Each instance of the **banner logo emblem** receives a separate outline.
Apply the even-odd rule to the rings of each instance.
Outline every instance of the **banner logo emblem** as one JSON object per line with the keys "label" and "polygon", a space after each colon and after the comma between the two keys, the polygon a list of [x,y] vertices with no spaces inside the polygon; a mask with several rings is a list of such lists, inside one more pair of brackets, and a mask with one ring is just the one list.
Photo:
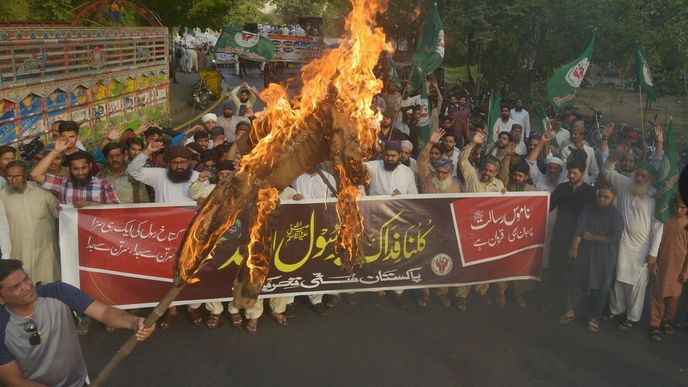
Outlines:
{"label": "banner logo emblem", "polygon": [[582,82],[583,79],[590,64],[588,58],[584,58],[571,68],[567,73],[565,77],[566,81],[573,87],[578,88]]}
{"label": "banner logo emblem", "polygon": [[235,41],[239,46],[247,48],[255,46],[259,40],[259,35],[247,33],[239,32],[235,34]]}
{"label": "banner logo emblem", "polygon": [[432,258],[431,263],[431,268],[434,274],[439,276],[443,276],[448,274],[452,271],[453,262],[451,258],[447,255],[443,253],[436,255]]}

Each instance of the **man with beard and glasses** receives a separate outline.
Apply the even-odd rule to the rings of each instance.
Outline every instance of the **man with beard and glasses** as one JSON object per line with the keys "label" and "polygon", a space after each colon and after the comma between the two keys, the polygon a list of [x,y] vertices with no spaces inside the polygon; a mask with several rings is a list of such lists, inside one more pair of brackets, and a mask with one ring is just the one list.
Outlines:
{"label": "man with beard and glasses", "polygon": [[[464,147],[460,154],[459,165],[462,174],[465,180],[466,192],[505,192],[505,187],[504,182],[496,177],[501,170],[508,170],[509,157],[505,157],[502,162],[491,156],[486,157],[479,174],[470,162],[470,157],[475,147],[480,146],[486,142],[486,134],[479,130],[474,136],[472,141]],[[473,287],[484,303],[489,304],[493,302],[487,294],[489,288],[489,284],[478,284],[458,287],[457,294],[457,308],[461,311],[467,310],[467,297]]]}
{"label": "man with beard and glasses", "polygon": [[58,202],[55,196],[35,183],[27,180],[26,164],[20,160],[14,160],[7,165],[7,176],[9,183],[8,187],[0,190],[0,199],[4,205],[9,225],[12,256],[22,261],[27,272],[35,281],[46,283],[60,280],[60,269],[56,222],[59,212]]}
{"label": "man with beard and glasses", "polygon": [[109,180],[122,204],[142,203],[146,203],[150,202],[146,186],[142,183],[134,179],[126,173],[126,153],[124,147],[118,142],[109,142],[102,150],[106,163],[105,167],[98,173],[98,177]]}
{"label": "man with beard and glasses", "polygon": [[[549,255],[551,281],[542,286],[545,297],[543,301],[543,310],[551,309],[553,303],[563,301],[565,296],[567,275],[570,271],[570,261],[569,253],[574,237],[573,232],[576,226],[578,218],[585,206],[594,202],[595,198],[595,191],[593,187],[583,181],[583,177],[585,169],[585,164],[578,162],[567,163],[568,181],[558,185],[550,195],[550,212],[557,209],[557,215],[553,230]],[[567,323],[563,319],[559,323]]]}
{"label": "man with beard and glasses", "polygon": [[591,297],[592,311],[587,324],[587,329],[591,334],[599,331],[599,321],[603,317],[604,311],[609,300],[609,295],[613,282],[618,255],[619,242],[623,228],[623,220],[618,210],[614,207],[615,191],[611,185],[603,185],[598,188],[596,202],[585,207],[578,219],[573,241],[569,252],[572,262],[567,286],[566,313],[559,319],[563,323],[571,322],[575,316],[575,309],[588,291]]}
{"label": "man with beard and glasses", "polygon": [[120,200],[111,184],[107,180],[94,176],[91,169],[93,158],[90,153],[83,151],[77,151],[65,157],[69,170],[69,177],[57,176],[47,172],[54,158],[70,147],[71,142],[63,137],[56,141],[55,146],[39,163],[34,166],[30,173],[32,179],[46,189],[56,194],[59,202],[63,204],[70,204],[77,208],[82,208],[89,205],[105,204],[112,203],[119,204]]}
{"label": "man with beard and glasses", "polygon": [[[191,168],[192,150],[185,146],[178,146],[170,147],[165,153],[164,158],[168,168],[151,167],[145,168],[146,160],[162,148],[162,143],[158,141],[148,142],[145,150],[128,164],[127,173],[136,180],[153,188],[155,192],[154,202],[159,203],[181,203],[194,201],[189,192],[190,185],[199,178],[199,173]],[[188,308],[192,323],[199,327],[203,322],[203,314],[199,309],[201,304],[191,304]],[[171,307],[160,321],[161,328],[165,329],[169,327],[172,321],[177,315],[176,307]],[[210,184],[206,180],[202,185]]]}
{"label": "man with beard and glasses", "polygon": [[[412,170],[401,163],[401,142],[392,140],[385,143],[384,151],[382,160],[372,160],[365,163],[368,169],[370,177],[369,186],[369,195],[373,196],[378,195],[394,195],[418,194],[415,178]],[[408,304],[401,290],[394,291],[396,304],[401,308],[406,308]],[[385,292],[379,292],[375,300],[376,305],[381,305]]]}
{"label": "man with beard and glasses", "polygon": [[656,170],[651,164],[641,160],[633,178],[626,177],[615,170],[617,160],[628,151],[630,145],[627,141],[617,147],[615,154],[611,154],[604,167],[603,173],[609,183],[613,185],[617,191],[617,205],[623,217],[624,223],[624,230],[621,237],[618,264],[616,272],[616,281],[611,292],[610,306],[611,314],[615,316],[626,314],[625,318],[617,328],[621,331],[626,331],[632,328],[641,318],[648,276],[648,265],[656,261],[664,225],[655,218],[655,191],[652,185],[652,180]]}
{"label": "man with beard and glasses", "polygon": [[[434,146],[438,145],[445,134],[444,129],[438,129],[430,135],[429,142],[421,151],[417,162],[420,186],[422,194],[441,193],[458,193],[462,192],[460,182],[451,175],[455,165],[451,160],[445,159],[437,159],[431,162],[430,159],[430,154]],[[449,290],[446,286],[437,289],[437,295],[438,299],[443,306],[447,307],[451,305],[451,300],[448,295]],[[422,296],[417,301],[419,306],[424,307],[428,305],[430,293],[430,289],[426,288],[422,290]]]}
{"label": "man with beard and glasses", "polygon": [[530,136],[530,121],[529,112],[523,108],[523,101],[520,97],[516,99],[514,107],[510,110],[510,117],[515,123],[520,125],[523,129],[522,136],[519,140],[522,142]]}

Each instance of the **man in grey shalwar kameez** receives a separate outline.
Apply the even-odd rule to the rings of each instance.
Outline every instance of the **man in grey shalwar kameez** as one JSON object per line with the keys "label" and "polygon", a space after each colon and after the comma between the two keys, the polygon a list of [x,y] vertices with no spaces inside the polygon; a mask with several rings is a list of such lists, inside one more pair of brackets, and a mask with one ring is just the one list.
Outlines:
{"label": "man in grey shalwar kameez", "polygon": [[573,261],[568,281],[566,305],[567,312],[559,318],[562,325],[573,320],[575,307],[590,290],[592,305],[592,312],[587,325],[588,332],[597,332],[599,328],[599,321],[602,317],[609,298],[614,279],[618,256],[619,243],[624,226],[621,214],[613,205],[616,193],[611,185],[603,185],[597,191],[596,203],[585,207],[578,219],[575,235],[569,254]]}

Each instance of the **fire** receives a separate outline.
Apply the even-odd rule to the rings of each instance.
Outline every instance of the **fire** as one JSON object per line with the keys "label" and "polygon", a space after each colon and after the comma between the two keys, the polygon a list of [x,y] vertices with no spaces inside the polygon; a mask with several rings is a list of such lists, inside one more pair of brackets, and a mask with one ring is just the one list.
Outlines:
{"label": "fire", "polygon": [[[385,42],[385,35],[381,28],[376,27],[375,16],[386,10],[386,0],[352,0],[352,10],[346,19],[346,32],[343,43],[307,65],[301,71],[303,87],[299,95],[290,101],[286,89],[280,85],[272,84],[260,94],[266,105],[266,109],[257,113],[250,133],[243,139],[252,146],[250,152],[242,157],[240,168],[231,180],[216,188],[197,214],[178,252],[177,272],[179,281],[189,281],[198,270],[204,258],[210,256],[221,236],[235,221],[240,211],[255,199],[257,211],[248,246],[249,256],[235,281],[235,297],[256,297],[266,278],[269,260],[270,218],[277,205],[277,191],[282,190],[308,167],[328,159],[339,178],[339,189],[337,210],[340,222],[340,235],[336,250],[346,253],[345,266],[352,267],[358,260],[358,240],[363,232],[363,223],[357,204],[359,192],[357,186],[366,182],[368,173],[362,161],[372,155],[377,139],[376,127],[372,124],[377,118],[377,113],[371,108],[373,97],[381,91],[383,83],[372,73],[382,51],[392,51],[392,47]],[[251,304],[245,299],[239,302],[245,305]]]}

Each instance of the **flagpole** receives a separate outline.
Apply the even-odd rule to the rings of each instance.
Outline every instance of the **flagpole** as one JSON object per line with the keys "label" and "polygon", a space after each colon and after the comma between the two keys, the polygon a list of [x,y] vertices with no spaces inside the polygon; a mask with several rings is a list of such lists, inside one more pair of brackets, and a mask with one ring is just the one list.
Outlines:
{"label": "flagpole", "polygon": [[640,112],[641,124],[640,122],[642,140],[643,146],[642,160],[646,160],[647,150],[645,136],[645,130],[644,121],[643,108],[642,85],[638,82],[639,93],[640,103]]}
{"label": "flagpole", "polygon": [[[388,133],[387,138],[388,142],[391,138],[392,133],[395,127],[396,121],[398,117],[398,115],[401,110],[401,101],[398,109],[396,109],[395,115],[394,115],[392,123],[392,127]],[[411,72],[410,72],[405,84],[403,90],[401,94],[402,98],[402,102],[404,98],[403,98],[406,93],[407,92],[409,83],[414,71],[415,65],[412,68]],[[419,73],[422,74],[422,73],[419,68]],[[423,77],[423,81],[425,81],[425,77]]]}

